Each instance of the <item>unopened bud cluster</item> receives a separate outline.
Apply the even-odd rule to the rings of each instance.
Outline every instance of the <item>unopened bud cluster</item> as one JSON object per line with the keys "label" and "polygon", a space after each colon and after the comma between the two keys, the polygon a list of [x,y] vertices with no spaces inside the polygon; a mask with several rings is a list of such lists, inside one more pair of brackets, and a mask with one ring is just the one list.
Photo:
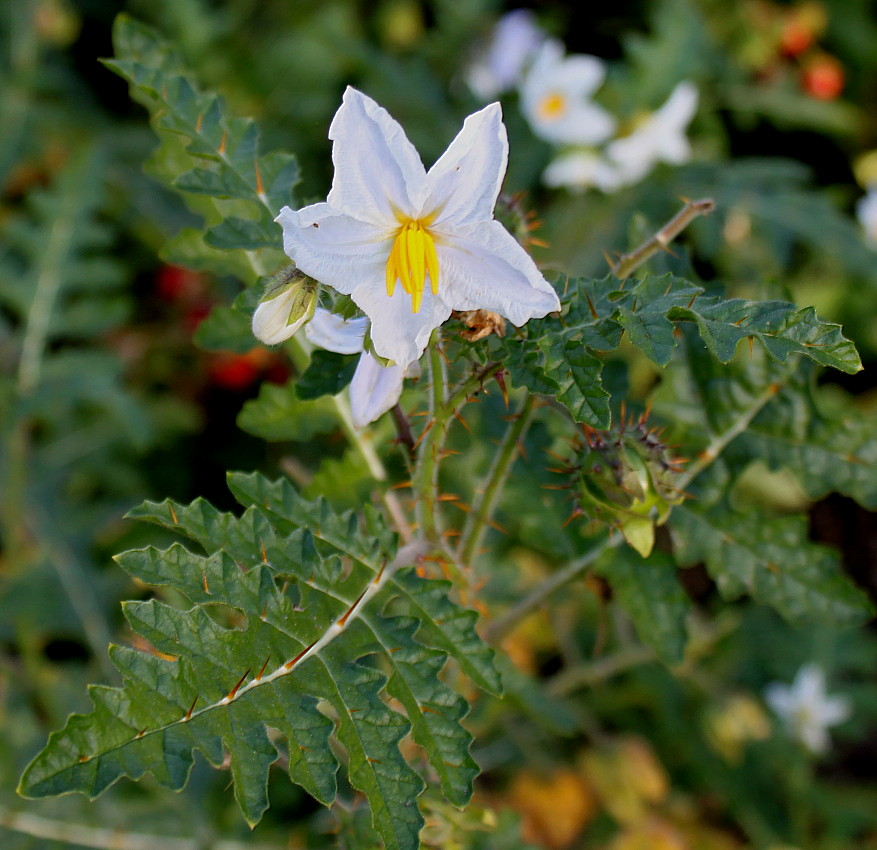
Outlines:
{"label": "unopened bud cluster", "polygon": [[647,427],[645,416],[637,420],[623,421],[613,429],[600,431],[584,426],[582,438],[573,443],[575,457],[567,470],[573,477],[571,484],[576,513],[611,524],[620,530],[628,543],[644,557],[650,554],[654,545],[655,527],[665,522],[673,506],[682,502],[686,495],[677,486],[682,460],[671,456],[669,448],[660,439],[657,429]]}

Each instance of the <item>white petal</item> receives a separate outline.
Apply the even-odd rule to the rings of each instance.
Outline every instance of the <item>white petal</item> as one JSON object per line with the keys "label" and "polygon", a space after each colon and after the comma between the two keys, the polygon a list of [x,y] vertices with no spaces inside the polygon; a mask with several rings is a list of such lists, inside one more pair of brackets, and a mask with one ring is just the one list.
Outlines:
{"label": "white petal", "polygon": [[648,128],[644,126],[629,136],[618,139],[612,142],[607,146],[606,151],[608,157],[616,167],[622,183],[629,185],[637,182],[643,178],[655,164],[655,159],[653,139]]}
{"label": "white petal", "polygon": [[866,237],[871,243],[877,245],[877,188],[871,187],[866,195],[857,202],[856,213],[859,221],[865,231]]}
{"label": "white petal", "polygon": [[827,697],[821,707],[820,718],[822,722],[826,727],[836,725],[844,722],[852,716],[852,704],[848,698],[841,696]]}
{"label": "white petal", "polygon": [[776,681],[766,686],[764,693],[766,701],[772,710],[782,719],[788,721],[791,717],[795,702],[792,697],[791,691],[789,687]]}
{"label": "white petal", "polygon": [[823,754],[829,749],[830,743],[830,739],[826,730],[823,726],[813,723],[807,723],[805,724],[800,724],[795,731],[799,739],[809,750],[815,754]]}
{"label": "white petal", "polygon": [[350,385],[350,397],[352,417],[355,427],[362,428],[379,417],[394,406],[398,401],[402,393],[405,370],[398,366],[385,367],[369,353],[363,351]]}
{"label": "white petal", "polygon": [[411,298],[398,284],[392,297],[387,295],[383,270],[380,277],[358,287],[350,294],[353,300],[371,320],[371,341],[377,354],[404,368],[419,358],[429,341],[431,332],[449,318],[451,310],[441,298],[433,296],[429,287],[424,290],[420,312],[414,314],[411,309]]}
{"label": "white petal", "polygon": [[588,97],[598,90],[604,81],[606,74],[606,67],[604,62],[595,56],[580,54],[575,54],[566,57],[562,64],[565,84],[570,91],[582,97]]}
{"label": "white petal", "polygon": [[397,225],[396,210],[408,214],[413,208],[414,199],[421,195],[425,180],[425,170],[417,152],[398,123],[373,100],[355,89],[348,87],[344,94],[342,105],[336,113],[329,130],[329,138],[333,140],[332,158],[335,168],[332,188],[327,198],[328,204],[337,210],[379,226]]}
{"label": "white petal", "polygon": [[528,10],[518,9],[504,15],[496,25],[487,46],[466,73],[466,81],[474,93],[483,100],[488,100],[518,84],[525,66],[546,37],[545,33],[536,23],[535,16]]}
{"label": "white petal", "polygon": [[665,104],[658,109],[656,116],[660,124],[666,127],[673,128],[678,131],[683,131],[693,118],[697,108],[698,100],[698,92],[696,86],[689,81],[683,81],[676,86]]}
{"label": "white petal", "polygon": [[564,187],[574,190],[582,190],[592,186],[608,193],[615,191],[619,186],[621,181],[616,168],[606,159],[594,151],[573,151],[558,157],[550,163],[543,173],[542,178],[544,185],[551,187]]}
{"label": "white petal", "polygon": [[439,297],[454,309],[460,310],[481,308],[500,313],[518,327],[532,318],[541,317],[552,311],[560,309],[559,299],[553,288],[544,278],[529,255],[501,224],[495,221],[487,221],[461,228],[437,240],[437,250],[441,280]]}
{"label": "white petal", "polygon": [[421,203],[421,215],[437,214],[431,225],[439,228],[446,221],[463,224],[473,221],[490,219],[504,178],[508,155],[507,133],[503,123],[500,104],[494,103],[466,118],[463,128],[427,174],[425,195]]}
{"label": "white petal", "polygon": [[540,120],[539,133],[545,139],[556,144],[579,145],[590,145],[599,144],[607,140],[615,130],[616,123],[613,117],[601,107],[589,101],[571,101],[568,111],[553,121]]}
{"label": "white petal", "polygon": [[254,336],[266,345],[276,345],[288,339],[300,329],[310,317],[306,311],[296,322],[289,323],[290,311],[297,297],[297,292],[292,286],[274,298],[263,302],[258,305],[252,317],[252,329]]}
{"label": "white petal", "polygon": [[318,203],[296,211],[285,206],[275,220],[283,227],[284,251],[304,273],[344,294],[348,294],[365,279],[384,275],[386,264],[392,245],[393,233],[334,210],[326,203]]}
{"label": "white petal", "polygon": [[305,333],[307,337],[313,344],[329,351],[341,354],[354,354],[363,351],[363,341],[368,325],[368,319],[364,317],[347,320],[322,308],[317,308],[313,318],[305,327]]}
{"label": "white petal", "polygon": [[799,669],[792,686],[795,697],[798,702],[811,708],[816,707],[825,697],[825,675],[821,667],[815,664],[806,664]]}

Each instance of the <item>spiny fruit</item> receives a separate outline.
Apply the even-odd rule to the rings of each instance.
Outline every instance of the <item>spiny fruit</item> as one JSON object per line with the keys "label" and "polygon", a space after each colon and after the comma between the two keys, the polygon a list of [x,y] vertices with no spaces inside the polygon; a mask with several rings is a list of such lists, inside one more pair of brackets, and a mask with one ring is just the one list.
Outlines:
{"label": "spiny fruit", "polygon": [[569,485],[575,505],[573,516],[585,516],[595,521],[601,520],[618,528],[628,543],[645,558],[650,554],[654,545],[655,527],[666,521],[673,506],[681,503],[686,496],[678,486],[683,460],[672,456],[669,447],[662,442],[659,429],[649,426],[646,414],[638,418],[625,419],[623,415],[618,425],[604,432],[582,425],[582,434],[572,442],[573,456],[563,471],[572,477]]}

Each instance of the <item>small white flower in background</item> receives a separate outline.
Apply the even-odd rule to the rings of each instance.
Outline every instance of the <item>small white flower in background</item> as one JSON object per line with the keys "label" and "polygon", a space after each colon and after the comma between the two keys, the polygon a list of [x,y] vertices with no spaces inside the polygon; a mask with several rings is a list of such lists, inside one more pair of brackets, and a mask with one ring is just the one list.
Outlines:
{"label": "small white flower in background", "polygon": [[822,754],[828,750],[830,741],[827,729],[843,722],[851,716],[852,708],[848,698],[841,696],[827,696],[824,671],[817,664],[807,664],[800,668],[791,686],[775,682],[768,685],[765,691],[765,699],[774,712],[785,722],[792,734],[814,754]]}
{"label": "small white flower in background", "polygon": [[341,354],[362,353],[349,388],[353,424],[358,428],[362,428],[388,411],[397,403],[401,395],[405,377],[417,377],[420,373],[419,363],[415,362],[405,369],[394,365],[384,366],[370,353],[364,350],[364,339],[370,321],[365,317],[347,320],[318,307],[312,319],[305,327],[305,334],[312,343],[327,350]]}
{"label": "small white flower in background", "polygon": [[592,186],[608,194],[616,190],[621,186],[620,176],[616,168],[597,150],[575,149],[559,155],[543,171],[542,180],[545,185],[551,188],[565,187],[573,191],[582,191]]}
{"label": "small white flower in background", "polygon": [[428,173],[400,125],[371,98],[349,87],[330,127],[335,173],[327,201],[295,211],[284,206],[276,220],[283,226],[284,250],[304,273],[350,297],[371,321],[370,334],[375,353],[403,368],[419,359],[434,329],[447,320],[453,310],[484,309],[501,314],[517,326],[560,308],[558,296],[523,248],[492,215],[507,164],[508,146],[499,104],[493,104],[466,118],[463,128]]}
{"label": "small white flower in background", "polygon": [[313,317],[318,298],[318,288],[315,282],[292,268],[281,273],[270,282],[252,318],[252,329],[254,336],[267,345],[275,345],[288,339]]}
{"label": "small white flower in background", "polygon": [[606,153],[617,169],[622,183],[628,185],[638,182],[659,162],[677,165],[684,163],[690,158],[691,148],[686,136],[686,130],[697,109],[698,93],[693,83],[685,81],[676,86],[666,103],[648,117],[629,135],[614,140],[607,146]]}
{"label": "small white flower in background", "polygon": [[519,85],[525,68],[547,37],[545,32],[539,27],[533,14],[527,10],[519,9],[507,13],[498,21],[485,45],[479,52],[475,60],[466,70],[466,82],[474,94],[485,102]]}
{"label": "small white flower in background", "polygon": [[867,240],[877,248],[877,183],[869,187],[866,195],[858,201],[856,210],[858,219],[864,229]]}
{"label": "small white flower in background", "polygon": [[601,86],[606,74],[605,64],[597,57],[586,55],[566,55],[562,43],[552,39],[542,45],[521,85],[521,108],[534,133],[548,142],[561,145],[587,145],[598,144],[609,138],[615,130],[615,121],[609,113],[592,101],[591,97]]}

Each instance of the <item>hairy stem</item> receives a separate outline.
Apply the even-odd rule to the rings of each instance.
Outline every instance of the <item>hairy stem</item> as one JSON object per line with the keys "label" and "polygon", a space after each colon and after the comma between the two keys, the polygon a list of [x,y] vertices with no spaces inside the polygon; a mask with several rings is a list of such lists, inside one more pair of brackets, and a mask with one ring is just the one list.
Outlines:
{"label": "hairy stem", "polygon": [[529,426],[534,408],[534,397],[528,394],[520,409],[511,421],[489,471],[476,497],[464,528],[459,551],[459,559],[462,564],[469,565],[479,549],[500,493],[517,455],[519,442]]}
{"label": "hairy stem", "polygon": [[695,201],[686,201],[682,209],[668,222],[659,230],[634,250],[620,258],[611,269],[611,273],[620,280],[628,277],[639,267],[655,254],[663,250],[697,217],[711,213],[716,208],[713,199],[702,199]]}

